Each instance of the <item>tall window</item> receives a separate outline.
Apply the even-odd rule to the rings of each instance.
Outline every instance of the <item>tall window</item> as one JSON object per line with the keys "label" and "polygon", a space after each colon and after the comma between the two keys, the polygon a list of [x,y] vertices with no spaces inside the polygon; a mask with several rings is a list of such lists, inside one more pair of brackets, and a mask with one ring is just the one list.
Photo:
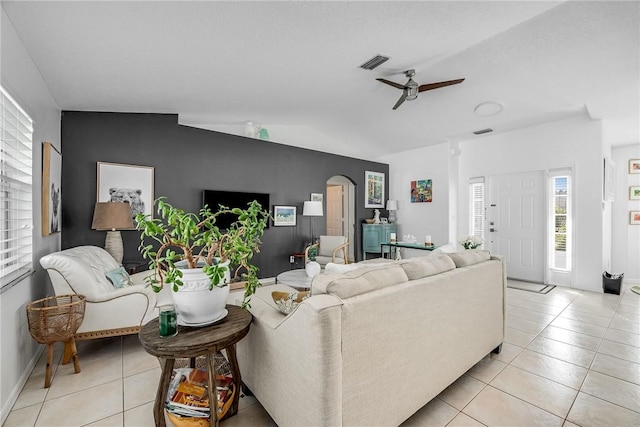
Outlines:
{"label": "tall window", "polygon": [[550,231],[550,268],[558,270],[563,270],[567,271],[571,270],[572,260],[571,254],[572,244],[572,237],[571,186],[571,171],[565,169],[550,172],[550,193],[551,199],[549,204],[550,208]]}
{"label": "tall window", "polygon": [[470,204],[469,209],[470,216],[469,217],[469,231],[471,235],[479,237],[484,241],[485,233],[485,229],[484,225],[485,219],[485,187],[484,178],[471,178],[469,186],[469,200]]}
{"label": "tall window", "polygon": [[32,270],[32,232],[33,228],[32,191],[32,145],[33,123],[31,119],[9,95],[4,89],[0,87],[0,177],[1,181],[0,198],[0,286],[3,287],[19,279]]}

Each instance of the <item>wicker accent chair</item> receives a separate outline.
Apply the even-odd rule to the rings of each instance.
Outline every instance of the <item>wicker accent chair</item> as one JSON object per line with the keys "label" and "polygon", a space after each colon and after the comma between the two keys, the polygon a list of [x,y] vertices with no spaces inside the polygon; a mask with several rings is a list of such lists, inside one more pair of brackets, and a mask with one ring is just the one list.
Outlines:
{"label": "wicker accent chair", "polygon": [[338,264],[349,264],[347,249],[349,244],[346,236],[323,236],[321,235],[318,243],[308,246],[305,250],[305,265],[309,260],[308,253],[310,248],[317,247],[318,249],[317,255],[315,261],[319,263],[323,267],[330,262]]}
{"label": "wicker accent chair", "polygon": [[161,305],[159,300],[170,302],[171,294],[163,291],[157,295],[144,280],[151,272],[147,271],[130,275],[132,285],[116,289],[107,278],[105,273],[119,267],[114,258],[102,248],[94,246],[80,246],[43,256],[39,263],[47,270],[56,295],[79,294],[86,296],[86,305],[84,319],[75,336],[75,340],[82,340],[133,334],[138,333],[143,325],[158,315],[157,306]]}

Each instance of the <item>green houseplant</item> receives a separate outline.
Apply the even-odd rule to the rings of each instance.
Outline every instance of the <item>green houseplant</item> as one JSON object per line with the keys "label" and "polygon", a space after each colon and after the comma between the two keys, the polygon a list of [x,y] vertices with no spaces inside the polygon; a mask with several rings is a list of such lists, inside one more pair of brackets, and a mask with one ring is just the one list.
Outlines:
{"label": "green houseplant", "polygon": [[[215,212],[206,206],[200,210],[198,214],[187,212],[168,203],[165,197],[160,197],[155,202],[158,219],[142,214],[136,216],[137,228],[141,231],[139,249],[144,258],[149,260],[149,268],[155,271],[149,279],[154,291],[159,292],[165,284],[172,286],[174,303],[178,304],[178,294],[186,290],[214,292],[218,289],[226,289],[221,298],[225,300],[218,303],[218,314],[212,313],[215,309],[207,306],[203,299],[209,297],[201,292],[194,296],[208,313],[209,319],[217,317],[224,309],[229,290],[230,272],[234,268],[233,278],[241,277],[245,281],[242,308],[249,307],[250,298],[260,285],[257,277],[258,268],[250,263],[253,255],[259,251],[262,236],[270,216],[257,201],[252,201],[245,209],[220,206]],[[216,220],[222,215],[234,215],[238,218],[227,230],[221,230],[216,224]],[[179,317],[183,314],[188,317],[191,309],[178,306]],[[190,318],[198,323],[207,323],[201,315],[195,315]],[[187,276],[192,277],[195,272],[199,275],[196,282],[187,282]],[[157,244],[148,243],[149,239]]]}

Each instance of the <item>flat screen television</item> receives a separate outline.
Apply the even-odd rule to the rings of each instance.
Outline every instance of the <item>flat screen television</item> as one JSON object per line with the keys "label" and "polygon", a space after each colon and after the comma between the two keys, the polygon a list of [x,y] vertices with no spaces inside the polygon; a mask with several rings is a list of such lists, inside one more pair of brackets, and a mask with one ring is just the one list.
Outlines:
{"label": "flat screen television", "polygon": [[[241,208],[246,209],[249,203],[255,200],[259,202],[264,210],[270,211],[269,199],[270,195],[267,193],[241,192],[230,191],[206,190],[203,190],[203,206],[206,205],[213,211],[217,210],[219,205],[223,205],[230,208]],[[216,223],[220,229],[228,229],[233,222],[238,218],[234,215],[230,214],[219,216]],[[266,228],[270,227],[268,220]]]}

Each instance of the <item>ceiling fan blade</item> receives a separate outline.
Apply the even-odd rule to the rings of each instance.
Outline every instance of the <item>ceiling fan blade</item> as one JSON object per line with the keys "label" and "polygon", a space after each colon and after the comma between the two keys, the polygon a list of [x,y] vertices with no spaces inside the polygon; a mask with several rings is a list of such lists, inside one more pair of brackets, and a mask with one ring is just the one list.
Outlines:
{"label": "ceiling fan blade", "polygon": [[419,86],[418,92],[422,92],[424,91],[431,90],[447,86],[458,84],[464,81],[465,79],[464,78],[460,79],[453,80],[434,83],[424,84]]}
{"label": "ceiling fan blade", "polygon": [[393,108],[393,110],[395,110],[406,100],[407,96],[407,92],[405,91],[398,101],[396,103]]}
{"label": "ceiling fan blade", "polygon": [[382,78],[377,78],[376,80],[387,84],[399,89],[404,90],[405,88],[405,86],[401,84],[396,83]]}

